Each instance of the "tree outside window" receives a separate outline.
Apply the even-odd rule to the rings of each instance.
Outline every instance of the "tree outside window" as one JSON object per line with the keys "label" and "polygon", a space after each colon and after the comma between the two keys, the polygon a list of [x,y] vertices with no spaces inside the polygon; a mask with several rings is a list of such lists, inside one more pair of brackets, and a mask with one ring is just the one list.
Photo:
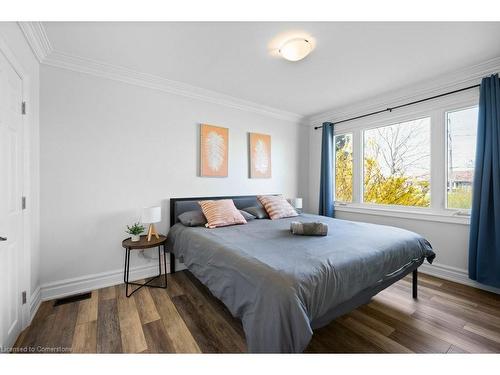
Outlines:
{"label": "tree outside window", "polygon": [[352,202],[353,194],[353,161],[352,134],[347,134],[336,135],[334,140],[335,142],[335,200],[342,202]]}
{"label": "tree outside window", "polygon": [[364,131],[364,202],[380,204],[425,207],[430,206],[430,118],[425,118],[371,129]]}

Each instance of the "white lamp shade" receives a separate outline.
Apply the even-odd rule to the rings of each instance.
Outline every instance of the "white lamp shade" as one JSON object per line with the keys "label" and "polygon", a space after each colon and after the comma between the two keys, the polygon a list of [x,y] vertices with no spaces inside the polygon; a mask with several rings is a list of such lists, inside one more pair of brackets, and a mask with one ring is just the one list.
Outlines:
{"label": "white lamp shade", "polygon": [[141,222],[144,223],[156,223],[161,221],[161,207],[159,206],[157,207],[149,207],[143,208],[141,218]]}
{"label": "white lamp shade", "polygon": [[303,202],[302,198],[292,198],[290,199],[290,203],[294,208],[298,209],[302,209]]}

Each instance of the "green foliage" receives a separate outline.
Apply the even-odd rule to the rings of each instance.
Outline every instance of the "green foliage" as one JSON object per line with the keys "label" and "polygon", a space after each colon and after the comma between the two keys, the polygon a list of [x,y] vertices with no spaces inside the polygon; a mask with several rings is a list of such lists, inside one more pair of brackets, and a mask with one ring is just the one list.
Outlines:
{"label": "green foliage", "polygon": [[[388,176],[384,176],[376,159],[370,158],[365,158],[364,183],[364,202],[381,204],[415,206],[426,207],[430,205],[430,185],[428,181],[418,179],[402,174],[395,174]],[[336,137],[336,171],[335,175],[336,193],[336,201],[352,202],[352,181],[353,171],[352,154],[349,143],[344,140],[337,140],[345,137]]]}
{"label": "green foliage", "polygon": [[430,202],[429,196],[430,188],[429,182],[420,180],[400,174],[385,176],[381,173],[379,166],[376,160],[367,158],[365,161],[365,182],[364,201],[372,203],[395,205],[416,206],[425,207],[429,206]]}
{"label": "green foliage", "polygon": [[470,187],[466,189],[455,189],[449,192],[448,193],[448,208],[466,209],[470,209],[472,205],[472,192]]}
{"label": "green foliage", "polygon": [[335,163],[336,167],[335,180],[335,200],[343,202],[352,202],[352,190],[353,172],[352,153],[348,142],[346,136],[336,136],[336,159]]}
{"label": "green foliage", "polygon": [[138,222],[136,223],[135,223],[131,226],[127,225],[127,228],[126,233],[133,235],[140,235],[145,229],[145,227]]}

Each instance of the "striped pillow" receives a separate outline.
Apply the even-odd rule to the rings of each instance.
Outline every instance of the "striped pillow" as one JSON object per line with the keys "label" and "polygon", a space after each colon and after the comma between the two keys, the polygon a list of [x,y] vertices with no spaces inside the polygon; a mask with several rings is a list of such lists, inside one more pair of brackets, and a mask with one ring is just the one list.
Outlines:
{"label": "striped pillow", "polygon": [[203,213],[207,220],[207,224],[204,225],[209,228],[213,228],[238,224],[243,224],[248,223],[238,210],[231,199],[223,199],[221,200],[215,200],[199,201]]}
{"label": "striped pillow", "polygon": [[272,220],[289,217],[293,217],[298,216],[297,211],[288,203],[284,197],[280,196],[257,196],[258,199],[264,207],[269,216]]}

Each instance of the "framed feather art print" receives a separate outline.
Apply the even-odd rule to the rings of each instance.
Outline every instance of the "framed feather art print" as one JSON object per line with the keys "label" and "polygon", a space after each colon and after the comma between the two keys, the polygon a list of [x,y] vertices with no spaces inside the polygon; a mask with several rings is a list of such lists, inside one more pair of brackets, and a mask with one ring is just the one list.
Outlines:
{"label": "framed feather art print", "polygon": [[250,173],[250,178],[271,178],[271,137],[270,135],[255,133],[249,133]]}
{"label": "framed feather art print", "polygon": [[228,129],[211,125],[201,124],[200,131],[200,176],[205,177],[228,177]]}

